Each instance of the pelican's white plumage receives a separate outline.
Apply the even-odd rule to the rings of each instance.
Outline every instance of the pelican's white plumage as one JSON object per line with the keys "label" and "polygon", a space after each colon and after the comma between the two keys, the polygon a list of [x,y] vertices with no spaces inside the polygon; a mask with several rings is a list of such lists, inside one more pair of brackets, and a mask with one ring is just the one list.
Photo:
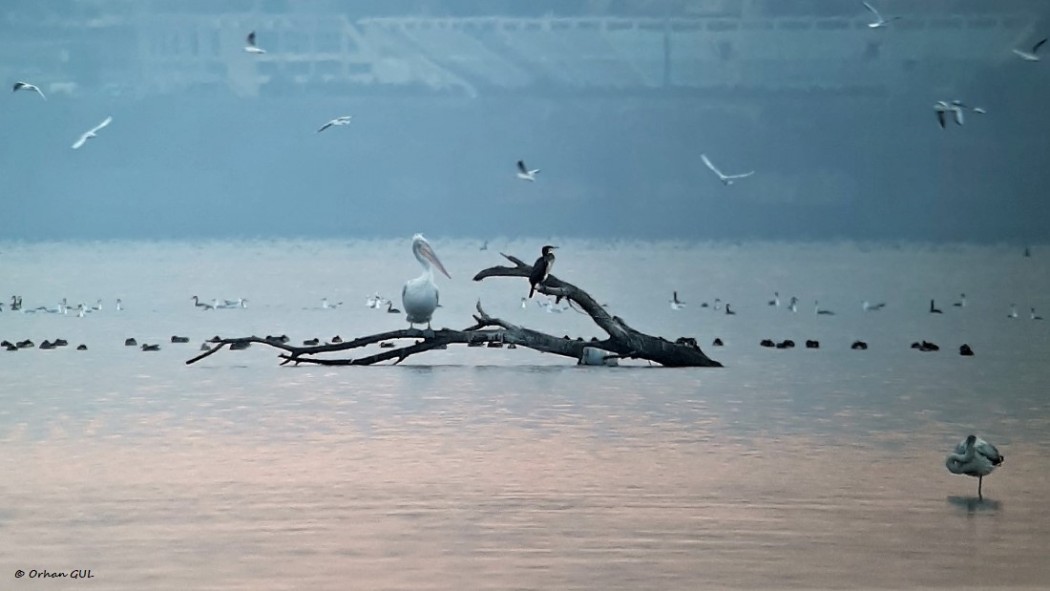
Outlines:
{"label": "pelican's white plumage", "polygon": [[46,101],[46,96],[42,92],[38,86],[22,81],[17,81],[19,82],[14,83],[12,92],[16,92],[20,90],[31,91],[35,91],[40,97]]}
{"label": "pelican's white plumage", "polygon": [[982,497],[982,489],[983,476],[990,474],[994,469],[1002,464],[1004,459],[995,446],[982,439],[971,434],[956,446],[953,453],[948,455],[945,463],[948,470],[954,474],[962,474],[979,478],[978,497]]}
{"label": "pelican's white plumage", "polygon": [[1044,38],[1033,45],[1031,51],[1025,51],[1014,48],[1012,51],[1018,56],[1025,61],[1040,61],[1040,58],[1037,52],[1047,42],[1048,38]]}
{"label": "pelican's white plumage", "polygon": [[348,125],[351,121],[351,116],[341,116],[327,122],[321,127],[317,131],[317,133],[324,131],[330,127],[335,126],[341,126]]}
{"label": "pelican's white plumage", "polygon": [[517,163],[517,177],[523,180],[531,181],[535,181],[535,175],[540,172],[540,169],[528,169],[523,160],[519,160]]}
{"label": "pelican's white plumage", "polygon": [[78,149],[84,145],[88,139],[96,138],[97,132],[109,125],[113,117],[109,116],[95,127],[81,135],[77,141],[72,146],[73,149]]}
{"label": "pelican's white plumage", "polygon": [[407,319],[410,325],[426,323],[429,329],[432,316],[439,304],[439,292],[434,280],[434,266],[447,277],[451,278],[427,240],[420,234],[415,234],[413,238],[412,249],[414,255],[424,269],[423,273],[419,276],[406,282],[402,291],[402,300]]}
{"label": "pelican's white plumage", "polygon": [[753,175],[755,171],[750,171],[746,173],[729,175],[722,173],[710,160],[705,154],[701,154],[701,159],[708,168],[717,175],[720,181],[725,185],[730,185],[737,179],[745,178]]}

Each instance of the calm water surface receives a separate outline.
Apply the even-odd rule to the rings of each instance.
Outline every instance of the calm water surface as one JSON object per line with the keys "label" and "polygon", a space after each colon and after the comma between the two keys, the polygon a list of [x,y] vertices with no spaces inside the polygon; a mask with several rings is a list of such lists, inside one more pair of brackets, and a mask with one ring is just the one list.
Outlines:
{"label": "calm water surface", "polygon": [[[635,362],[616,369],[578,368],[569,360],[525,350],[451,348],[411,358],[402,365],[353,368],[278,367],[275,350],[258,346],[185,365],[206,337],[287,334],[293,339],[349,337],[402,327],[403,317],[366,308],[367,295],[398,296],[402,282],[420,272],[406,241],[0,244],[0,297],[22,294],[26,308],[103,300],[103,309],[81,318],[44,313],[0,313],[0,339],[68,339],[66,350],[0,352],[0,471],[0,589],[381,589],[1040,588],[1050,583],[1045,557],[1050,541],[1049,325],[1027,319],[1029,306],[1050,313],[1050,282],[1045,261],[1005,247],[825,244],[703,245],[561,241],[556,274],[583,287],[640,330],[669,337],[694,336],[724,369],[662,369]],[[524,280],[469,280],[504,251],[531,260],[543,241],[477,243],[431,239],[454,279],[440,279],[443,303],[434,326],[466,327],[478,298],[491,314],[559,335],[598,335],[590,320],[573,312],[548,314],[532,303],[521,309]],[[997,444],[1007,459],[976,498],[976,480],[946,472],[945,454],[971,431]],[[14,579],[16,569],[58,571],[92,569],[93,581]],[[248,308],[201,312],[192,297],[249,300]],[[761,338],[822,341],[819,350],[759,348]],[[766,305],[775,292],[802,300],[797,314]],[[699,306],[716,298],[733,303],[735,317]],[[126,337],[163,345],[155,354],[122,345]],[[938,353],[918,353],[907,346],[924,338],[942,345]],[[672,312],[667,301],[675,288],[688,307]],[[881,312],[862,312],[862,300],[888,303]],[[955,353],[964,341],[978,353],[969,359]],[[172,333],[191,337],[190,344],[168,344]],[[848,349],[855,338],[869,342],[867,352]],[[815,316],[813,300],[836,315]],[[932,297],[945,314],[926,313]],[[321,297],[344,306],[321,310]],[[967,307],[951,306],[965,291]],[[1005,317],[1015,303],[1022,318]]]}

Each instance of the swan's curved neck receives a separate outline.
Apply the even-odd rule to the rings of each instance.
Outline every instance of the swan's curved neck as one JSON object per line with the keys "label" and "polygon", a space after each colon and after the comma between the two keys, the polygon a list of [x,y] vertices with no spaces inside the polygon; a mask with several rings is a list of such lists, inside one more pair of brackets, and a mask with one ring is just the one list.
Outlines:
{"label": "swan's curved neck", "polygon": [[971,462],[974,458],[975,454],[975,446],[971,443],[967,443],[964,453],[961,454],[957,453],[953,453],[949,455],[949,461],[958,464],[963,464]]}

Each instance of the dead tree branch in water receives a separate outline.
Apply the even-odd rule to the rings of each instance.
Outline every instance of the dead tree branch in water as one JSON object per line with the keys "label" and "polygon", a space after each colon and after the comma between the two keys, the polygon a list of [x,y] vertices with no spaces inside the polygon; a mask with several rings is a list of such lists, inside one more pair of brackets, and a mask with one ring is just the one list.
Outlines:
{"label": "dead tree branch in water", "polygon": [[[251,337],[221,339],[209,350],[187,361],[187,365],[195,363],[232,344],[257,343],[281,349],[282,365],[305,363],[323,365],[369,365],[391,360],[396,364],[412,355],[454,344],[476,345],[494,343],[519,346],[580,360],[587,346],[608,352],[607,358],[631,358],[647,360],[668,367],[721,367],[720,363],[707,357],[692,338],[680,338],[673,342],[637,331],[619,317],[611,315],[584,290],[551,275],[541,284],[537,285],[537,291],[568,301],[591,318],[608,336],[603,340],[558,337],[517,325],[487,314],[479,301],[476,306],[475,324],[462,330],[447,329],[429,330],[410,328],[370,335],[344,342],[310,346],[293,346],[279,340]],[[495,266],[484,269],[474,276],[475,281],[496,277],[528,278],[533,267],[515,257],[500,253],[515,266]],[[404,339],[414,340],[412,345],[391,348],[368,356],[353,358],[326,358],[317,355],[339,352]]]}

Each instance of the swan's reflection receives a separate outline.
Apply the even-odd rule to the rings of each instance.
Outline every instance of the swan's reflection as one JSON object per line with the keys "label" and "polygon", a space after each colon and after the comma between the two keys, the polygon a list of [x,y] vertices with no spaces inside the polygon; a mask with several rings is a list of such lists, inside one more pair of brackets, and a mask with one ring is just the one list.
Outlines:
{"label": "swan's reflection", "polygon": [[1000,510],[1003,505],[1000,501],[977,497],[969,496],[947,496],[948,503],[961,509],[965,509],[970,514],[974,514],[978,512],[996,512]]}

